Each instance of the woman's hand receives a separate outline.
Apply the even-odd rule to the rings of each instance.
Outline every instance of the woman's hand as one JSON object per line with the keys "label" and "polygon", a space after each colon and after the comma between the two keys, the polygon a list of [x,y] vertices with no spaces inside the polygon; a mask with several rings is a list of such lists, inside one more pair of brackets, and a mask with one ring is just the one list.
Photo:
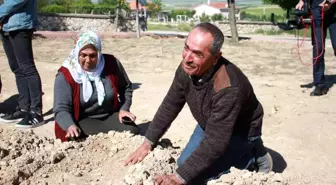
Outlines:
{"label": "woman's hand", "polygon": [[80,127],[79,129],[76,125],[71,125],[68,129],[66,136],[67,138],[72,137],[72,138],[77,137],[79,137],[81,133]]}
{"label": "woman's hand", "polygon": [[120,110],[119,113],[119,119],[120,123],[123,123],[122,119],[123,117],[127,117],[131,119],[133,121],[137,120],[136,119],[136,116],[130,112],[124,110]]}

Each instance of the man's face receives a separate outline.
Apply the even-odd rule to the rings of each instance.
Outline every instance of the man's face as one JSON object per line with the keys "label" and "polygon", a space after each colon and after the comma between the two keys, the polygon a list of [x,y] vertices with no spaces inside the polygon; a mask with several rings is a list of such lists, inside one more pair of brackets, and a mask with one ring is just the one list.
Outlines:
{"label": "man's face", "polygon": [[187,39],[186,40],[184,49],[182,54],[183,60],[182,59],[183,67],[184,71],[191,76],[201,76],[216,63],[218,58],[221,54],[220,52],[216,55],[211,54],[210,50],[212,46],[213,40],[212,34],[204,32],[196,28],[192,31],[190,33]]}

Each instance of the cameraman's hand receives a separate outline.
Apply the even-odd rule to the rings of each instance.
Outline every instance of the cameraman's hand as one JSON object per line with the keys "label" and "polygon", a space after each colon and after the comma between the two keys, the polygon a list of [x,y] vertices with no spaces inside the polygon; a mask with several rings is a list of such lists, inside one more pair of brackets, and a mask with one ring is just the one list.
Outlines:
{"label": "cameraman's hand", "polygon": [[325,0],[320,4],[318,5],[322,7],[323,7],[327,5],[326,2],[326,0]]}
{"label": "cameraman's hand", "polygon": [[303,0],[300,0],[298,4],[296,5],[295,9],[300,10],[302,10],[304,5],[304,4]]}

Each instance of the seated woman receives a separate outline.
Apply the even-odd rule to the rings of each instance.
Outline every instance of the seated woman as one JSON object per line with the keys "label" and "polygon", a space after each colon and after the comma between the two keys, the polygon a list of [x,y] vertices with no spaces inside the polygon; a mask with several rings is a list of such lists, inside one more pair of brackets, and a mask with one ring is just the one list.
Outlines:
{"label": "seated woman", "polygon": [[[53,111],[55,115],[55,132],[56,138],[62,141],[67,141],[71,138],[72,139],[80,138],[99,133],[106,133],[111,130],[118,131],[129,131],[135,134],[139,134],[139,129],[134,122],[136,118],[129,110],[132,103],[132,93],[133,95],[132,85],[122,65],[113,55],[101,54],[101,41],[98,35],[93,32],[86,32],[79,35],[74,48],[71,52],[69,57],[65,60],[56,77],[54,87],[54,106]],[[127,118],[130,123],[124,123]]]}

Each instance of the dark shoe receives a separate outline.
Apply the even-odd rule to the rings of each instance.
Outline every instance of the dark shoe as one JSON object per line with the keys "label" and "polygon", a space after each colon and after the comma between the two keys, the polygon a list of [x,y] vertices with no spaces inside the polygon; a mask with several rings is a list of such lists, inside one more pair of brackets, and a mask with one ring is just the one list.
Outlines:
{"label": "dark shoe", "polygon": [[27,113],[27,116],[18,123],[17,122],[16,127],[23,128],[34,128],[44,124],[45,122],[43,116],[37,113],[31,111],[31,113],[30,111],[28,115]]}
{"label": "dark shoe", "polygon": [[312,83],[304,84],[300,85],[301,88],[313,88],[315,86],[313,82]]}
{"label": "dark shoe", "polygon": [[315,88],[310,94],[310,96],[321,96],[327,94],[327,93],[329,89],[326,87],[315,87]]}
{"label": "dark shoe", "polygon": [[0,122],[9,123],[19,122],[20,121],[27,116],[28,113],[26,111],[22,110],[19,110],[15,111],[16,112],[6,114],[0,117]]}

